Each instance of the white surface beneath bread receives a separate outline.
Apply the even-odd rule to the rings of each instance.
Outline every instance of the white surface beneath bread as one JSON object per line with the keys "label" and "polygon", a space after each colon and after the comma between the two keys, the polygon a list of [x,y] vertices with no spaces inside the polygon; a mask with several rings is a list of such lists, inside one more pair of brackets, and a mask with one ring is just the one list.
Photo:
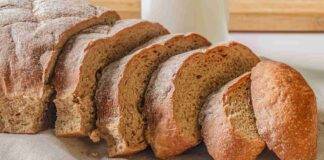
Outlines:
{"label": "white surface beneath bread", "polygon": [[[255,50],[257,54],[264,55],[270,58],[290,64],[302,73],[315,92],[317,97],[319,118],[319,132],[318,155],[317,159],[324,159],[324,47],[321,48],[314,46],[314,50],[305,50],[306,45],[301,45],[301,40],[299,36],[295,36],[290,37],[290,41],[280,44],[285,40],[280,38],[274,38],[270,35],[263,37],[259,34],[252,34],[252,38],[247,35],[239,34],[232,34],[232,38],[240,41]],[[42,160],[46,159],[53,160],[76,160],[80,159],[85,160],[102,159],[106,159],[105,147],[105,143],[93,144],[87,139],[67,138],[59,138],[55,137],[52,130],[48,130],[35,135],[0,134],[0,160]],[[201,145],[174,159],[211,159],[208,155],[204,146]],[[153,154],[150,150],[147,150],[131,157],[121,158],[122,159],[154,159]],[[259,159],[263,159],[266,157],[271,157],[271,153],[263,153]],[[261,43],[261,41],[267,41],[278,44],[271,47],[271,43]],[[272,55],[263,52],[267,48]],[[305,43],[311,43],[306,38]],[[316,43],[323,42],[324,38],[323,41],[313,41]],[[278,53],[283,46],[282,53]],[[317,35],[314,40],[318,40]]]}

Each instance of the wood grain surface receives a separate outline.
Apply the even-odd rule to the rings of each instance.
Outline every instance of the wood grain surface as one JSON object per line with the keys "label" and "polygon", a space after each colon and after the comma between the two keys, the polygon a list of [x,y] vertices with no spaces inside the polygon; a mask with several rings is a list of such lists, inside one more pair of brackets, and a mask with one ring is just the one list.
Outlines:
{"label": "wood grain surface", "polygon": [[[229,0],[230,20],[230,30],[233,31],[300,31],[315,32],[324,31],[324,0]],[[105,6],[118,11],[123,18],[140,18],[140,0],[89,0],[96,5]]]}

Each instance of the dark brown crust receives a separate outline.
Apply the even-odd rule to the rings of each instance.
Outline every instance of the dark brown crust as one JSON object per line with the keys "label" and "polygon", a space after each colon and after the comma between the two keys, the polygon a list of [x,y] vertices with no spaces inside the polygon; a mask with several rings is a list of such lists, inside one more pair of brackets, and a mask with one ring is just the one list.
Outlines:
{"label": "dark brown crust", "polygon": [[204,143],[207,147],[209,154],[215,159],[247,160],[254,160],[262,151],[265,147],[265,143],[259,138],[250,139],[246,138],[242,134],[236,132],[232,123],[229,118],[226,114],[224,105],[224,101],[229,92],[234,89],[238,88],[242,83],[246,83],[246,81],[250,81],[250,71],[233,80],[227,84],[219,91],[209,97],[204,106],[201,112],[203,117],[201,121],[202,126],[202,130],[201,130]]}
{"label": "dark brown crust", "polygon": [[[177,155],[198,144],[199,140],[188,137],[183,137],[174,118],[172,97],[175,90],[174,82],[183,66],[188,65],[196,58],[204,54],[208,56],[213,54],[212,52],[239,45],[247,49],[250,53],[242,55],[256,64],[259,60],[257,56],[245,46],[235,42],[231,42],[226,44],[222,44],[215,47],[211,47],[207,49],[202,49],[189,52],[174,56],[159,66],[159,67],[153,74],[146,93],[145,99],[144,114],[147,119],[146,139],[151,146],[156,156],[160,158],[165,158]],[[215,56],[223,57],[218,51]]]}
{"label": "dark brown crust", "polygon": [[[195,33],[190,33],[185,35],[175,34],[171,34],[158,37],[133,50],[133,52],[127,56],[121,59],[106,67],[101,78],[99,82],[98,88],[96,92],[96,105],[98,108],[98,112],[97,127],[102,131],[101,135],[109,142],[109,129],[106,127],[113,125],[120,126],[119,121],[114,120],[121,116],[115,112],[111,112],[114,110],[120,110],[120,100],[118,100],[118,95],[123,94],[120,91],[120,87],[125,84],[122,83],[125,78],[125,74],[129,68],[133,66],[132,64],[141,59],[141,57],[152,50],[162,46],[166,47],[175,43],[191,41],[195,41],[202,46],[209,46],[210,42],[203,37]],[[114,150],[108,150],[110,156],[118,156],[127,154],[131,154],[145,149],[147,145],[144,141],[142,145],[138,145],[141,147],[135,148],[128,148],[123,152],[113,153]],[[195,44],[190,44],[193,46]]]}
{"label": "dark brown crust", "polygon": [[[1,3],[0,18],[0,38],[1,42],[0,46],[1,50],[0,71],[1,82],[0,93],[0,132],[21,133],[35,133],[44,128],[43,115],[31,115],[23,109],[29,107],[24,105],[28,102],[32,105],[39,105],[38,109],[42,112],[47,108],[48,102],[53,90],[50,84],[50,79],[57,56],[67,39],[81,30],[97,24],[111,23],[120,18],[116,12],[96,7],[90,5],[84,0],[73,0],[69,1],[61,0],[52,1],[48,0],[21,0],[17,1],[8,1]],[[22,122],[9,123],[8,121],[14,121],[15,117],[9,115],[16,114],[30,116],[31,119],[35,119],[32,125],[23,129],[18,127]],[[12,109],[14,113],[3,109],[9,107]],[[17,108],[21,109],[18,114]]]}
{"label": "dark brown crust", "polygon": [[267,60],[259,63],[252,71],[251,80],[252,78],[251,88],[252,100],[257,124],[258,132],[266,143],[269,149],[274,151],[280,159],[296,159],[303,160],[316,159],[317,149],[317,138],[318,134],[317,119],[317,114],[316,99],[314,93],[301,74],[286,64]]}

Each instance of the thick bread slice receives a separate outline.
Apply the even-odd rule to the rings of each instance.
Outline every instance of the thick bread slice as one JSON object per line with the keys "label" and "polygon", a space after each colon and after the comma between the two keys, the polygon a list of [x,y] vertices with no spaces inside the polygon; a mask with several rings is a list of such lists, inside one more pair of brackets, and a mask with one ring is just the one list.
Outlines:
{"label": "thick bread slice", "polygon": [[102,137],[106,139],[108,144],[108,153],[109,157],[131,154],[145,149],[147,145],[144,136],[144,127],[143,118],[141,114],[144,94],[151,74],[158,66],[162,62],[174,55],[202,47],[210,46],[210,43],[205,38],[197,34],[192,33],[185,35],[166,35],[154,39],[133,51],[131,54],[111,64],[104,69],[96,93],[96,105],[98,109],[98,114],[97,125]]}
{"label": "thick bread slice", "polygon": [[116,12],[92,6],[85,0],[0,0],[0,92],[0,132],[21,133],[36,133],[46,127],[46,113],[53,91],[50,80],[58,54],[69,37],[82,30],[91,26],[99,24],[111,24],[120,18]]}
{"label": "thick bread slice", "polygon": [[57,109],[57,119],[55,127],[56,136],[87,136],[93,128],[95,124],[95,110],[93,104],[94,91],[96,84],[96,73],[106,65],[128,54],[131,50],[157,36],[167,34],[168,32],[164,27],[159,24],[141,20],[133,20],[123,20],[117,21],[115,25],[111,28],[107,25],[103,26],[96,26],[81,33],[70,40],[64,48],[62,55],[59,58],[55,73],[55,87],[57,94],[54,101]]}
{"label": "thick bread slice", "polygon": [[258,134],[256,126],[251,99],[251,92],[250,87],[251,83],[250,76],[250,72],[248,72],[235,79],[228,83],[219,91],[210,95],[201,112],[202,119],[201,123],[203,127],[201,131],[204,143],[206,144],[209,154],[215,159],[247,160],[255,160],[265,147],[265,144]]}
{"label": "thick bread slice", "polygon": [[265,141],[269,149],[274,151],[279,158],[288,160],[292,159],[305,160],[316,159],[317,149],[317,140],[318,132],[316,99],[314,93],[301,74],[286,64],[267,60],[259,63],[256,67],[252,69],[251,80],[251,89],[252,101],[255,114],[258,131],[263,140]]}
{"label": "thick bread slice", "polygon": [[146,95],[144,113],[147,120],[147,124],[146,137],[156,156],[160,158],[164,158],[177,155],[198,144],[200,139],[200,133],[198,125],[198,116],[201,106],[207,95],[229,81],[248,71],[259,62],[259,58],[250,51],[247,47],[235,42],[220,45],[206,49],[198,50],[174,56],[159,66],[159,67],[154,73],[149,84]]}

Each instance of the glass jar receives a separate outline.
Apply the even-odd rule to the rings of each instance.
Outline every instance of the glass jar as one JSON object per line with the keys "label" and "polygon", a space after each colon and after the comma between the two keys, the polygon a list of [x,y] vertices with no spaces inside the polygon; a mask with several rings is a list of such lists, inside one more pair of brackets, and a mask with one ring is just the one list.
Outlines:
{"label": "glass jar", "polygon": [[141,13],[142,19],[159,22],[167,28],[172,33],[182,33],[195,32],[200,34],[204,36],[209,39],[213,44],[228,40],[228,15],[227,0],[142,0],[141,7]]}

